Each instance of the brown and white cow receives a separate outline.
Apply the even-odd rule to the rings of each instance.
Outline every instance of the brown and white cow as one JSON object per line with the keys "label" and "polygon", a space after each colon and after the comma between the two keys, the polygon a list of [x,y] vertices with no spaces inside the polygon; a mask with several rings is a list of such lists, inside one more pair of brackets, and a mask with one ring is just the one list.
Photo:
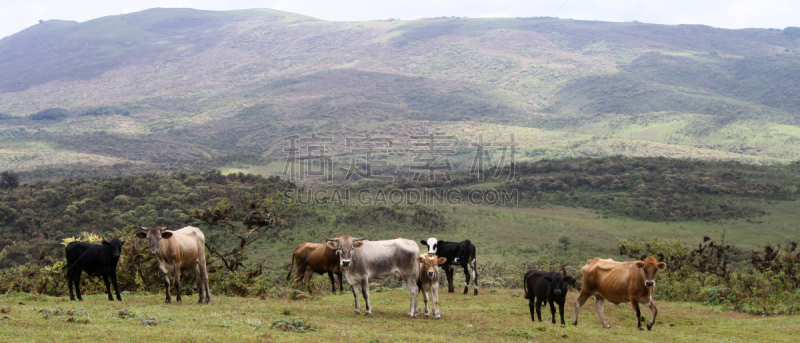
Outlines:
{"label": "brown and white cow", "polygon": [[445,263],[447,259],[444,257],[438,257],[437,255],[428,253],[430,254],[424,254],[417,258],[417,262],[419,263],[419,274],[417,280],[417,285],[419,288],[420,292],[424,297],[424,315],[426,318],[430,316],[430,313],[428,305],[429,297],[432,303],[434,318],[439,319],[441,318],[438,303],[438,298],[439,280],[440,276],[437,265]]}
{"label": "brown and white cow", "polygon": [[631,302],[637,319],[637,329],[642,330],[640,304],[646,304],[653,312],[652,319],[646,324],[649,331],[654,324],[657,313],[657,309],[653,300],[656,272],[667,267],[664,262],[659,262],[651,255],[643,261],[618,262],[611,259],[602,259],[598,258],[587,260],[587,264],[582,267],[583,279],[582,289],[575,306],[575,314],[573,325],[577,325],[579,310],[590,296],[595,295],[596,299],[595,305],[599,318],[605,328],[611,328],[604,316],[603,311],[604,300],[607,300],[614,304]]}
{"label": "brown and white cow", "polygon": [[[336,286],[334,273],[338,279],[340,291],[343,291],[342,280],[342,273],[339,267],[339,257],[333,249],[329,248],[326,244],[314,243],[303,243],[296,247],[293,253],[291,268],[286,278],[288,281],[296,265],[297,271],[295,283],[303,280],[303,284],[307,284],[311,279],[314,273],[322,274],[327,273],[330,279],[332,287],[332,293],[336,293]],[[311,269],[312,273],[306,273],[307,269]]]}
{"label": "brown and white cow", "polygon": [[418,288],[414,279],[418,272],[417,258],[420,254],[419,246],[413,241],[401,238],[381,241],[369,241],[363,238],[354,238],[349,235],[328,240],[327,245],[340,256],[340,267],[346,280],[350,284],[355,300],[355,313],[360,314],[360,305],[358,297],[359,289],[362,293],[366,304],[366,311],[365,316],[371,316],[371,307],[369,299],[369,282],[373,279],[382,279],[393,277],[404,280],[409,293],[410,301],[409,317],[416,317],[417,307]]}
{"label": "brown and white cow", "polygon": [[170,284],[168,274],[169,270],[174,270],[174,285],[176,292],[176,301],[181,303],[180,286],[180,269],[194,269],[198,282],[199,303],[203,303],[205,291],[205,302],[210,304],[210,297],[208,275],[206,267],[205,248],[205,236],[198,228],[189,226],[173,231],[168,231],[166,227],[151,226],[146,228],[142,227],[136,235],[142,239],[147,239],[151,254],[157,255],[158,267],[165,281],[166,287],[166,303],[171,303]]}

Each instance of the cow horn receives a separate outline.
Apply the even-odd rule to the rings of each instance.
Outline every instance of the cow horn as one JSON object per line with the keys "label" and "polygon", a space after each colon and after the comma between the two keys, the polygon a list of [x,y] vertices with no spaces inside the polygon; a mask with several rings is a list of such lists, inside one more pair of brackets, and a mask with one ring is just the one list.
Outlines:
{"label": "cow horn", "polygon": [[337,239],[333,238],[335,239],[327,238],[326,237],[326,241],[337,241]]}
{"label": "cow horn", "polygon": [[140,226],[140,230],[145,231],[147,231],[147,228]]}
{"label": "cow horn", "polygon": [[365,238],[357,238],[353,239],[353,241],[362,241],[367,239]]}

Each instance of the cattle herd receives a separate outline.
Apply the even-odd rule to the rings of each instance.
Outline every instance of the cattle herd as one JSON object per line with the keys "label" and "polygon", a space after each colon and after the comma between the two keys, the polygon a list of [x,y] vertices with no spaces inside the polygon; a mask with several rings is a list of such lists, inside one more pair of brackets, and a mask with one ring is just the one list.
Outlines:
{"label": "cattle herd", "polygon": [[[438,296],[440,274],[439,267],[444,269],[450,294],[454,292],[453,279],[454,267],[462,267],[466,281],[464,294],[468,294],[470,285],[477,296],[476,246],[469,241],[450,242],[429,238],[420,242],[429,249],[422,255],[416,242],[403,238],[375,241],[347,236],[336,236],[323,243],[304,243],[295,248],[287,281],[296,268],[296,283],[308,283],[313,273],[329,275],[333,293],[336,293],[336,279],[339,283],[339,290],[343,292],[343,280],[347,281],[355,299],[354,313],[361,314],[360,293],[364,296],[365,316],[371,316],[372,310],[369,298],[369,285],[371,281],[392,278],[405,283],[410,302],[408,316],[412,318],[417,316],[418,297],[421,292],[425,303],[423,316],[441,318]],[[666,268],[666,264],[651,256],[642,261],[621,262],[597,258],[588,261],[582,268],[582,287],[575,305],[573,325],[577,325],[579,311],[589,297],[596,296],[595,308],[604,327],[610,327],[602,312],[605,300],[615,304],[631,302],[637,321],[637,329],[642,330],[640,305],[644,304],[652,310],[652,319],[645,325],[651,330],[658,312],[653,299],[656,272]],[[147,241],[150,253],[157,257],[158,268],[166,284],[166,303],[171,303],[169,271],[173,272],[172,286],[176,294],[176,301],[181,303],[180,286],[180,269],[194,269],[198,282],[199,303],[211,303],[205,253],[205,236],[198,228],[189,226],[178,230],[169,230],[164,227],[142,227],[136,236]],[[81,272],[103,276],[109,300],[113,301],[109,280],[113,282],[117,300],[121,301],[115,270],[125,240],[114,239],[99,245],[73,241],[65,248],[67,276],[71,300],[75,300],[73,284],[76,290],[78,300],[82,300],[80,289]],[[552,318],[552,324],[556,324],[555,305],[559,305],[560,323],[564,325],[564,308],[568,286],[578,280],[567,275],[563,267],[561,272],[531,270],[524,275],[523,285],[532,320],[541,319],[541,305],[549,302]],[[432,301],[432,312],[427,306]]]}

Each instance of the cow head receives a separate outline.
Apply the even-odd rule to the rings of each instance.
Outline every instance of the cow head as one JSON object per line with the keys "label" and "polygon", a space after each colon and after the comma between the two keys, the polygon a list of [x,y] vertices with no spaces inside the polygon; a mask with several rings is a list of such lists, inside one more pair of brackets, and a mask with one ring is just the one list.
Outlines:
{"label": "cow head", "polygon": [[335,250],[340,259],[340,268],[345,269],[350,266],[354,249],[360,248],[364,245],[366,238],[354,238],[350,236],[338,236],[333,239],[328,238],[326,243],[328,247]]}
{"label": "cow head", "polygon": [[634,263],[635,267],[642,269],[644,273],[645,281],[645,286],[650,287],[655,286],[655,279],[657,270],[661,269],[662,270],[668,266],[663,262],[658,262],[656,258],[652,256],[648,256],[644,261],[637,261]]}
{"label": "cow head", "polygon": [[137,232],[136,236],[141,239],[147,239],[149,248],[151,254],[157,255],[161,248],[161,238],[168,239],[173,236],[172,232],[166,231],[168,229],[165,227],[152,226],[147,228],[141,227],[141,231]]}
{"label": "cow head", "polygon": [[549,289],[556,295],[566,294],[567,290],[568,284],[574,282],[573,278],[569,276],[565,276],[561,273],[555,272],[549,275],[544,277],[544,279],[548,284]]}
{"label": "cow head", "polygon": [[436,254],[437,252],[438,244],[438,240],[435,238],[431,237],[426,240],[420,240],[421,244],[428,247],[428,254]]}
{"label": "cow head", "polygon": [[120,257],[122,248],[125,242],[125,240],[119,240],[118,238],[114,238],[109,242],[104,240],[102,241],[102,245],[106,246],[111,247],[112,251],[112,256],[114,259],[118,259]]}
{"label": "cow head", "polygon": [[422,265],[422,272],[427,273],[429,279],[434,279],[438,270],[438,265],[445,263],[447,259],[444,257],[438,257],[437,255],[428,253],[422,256],[417,257],[417,261]]}

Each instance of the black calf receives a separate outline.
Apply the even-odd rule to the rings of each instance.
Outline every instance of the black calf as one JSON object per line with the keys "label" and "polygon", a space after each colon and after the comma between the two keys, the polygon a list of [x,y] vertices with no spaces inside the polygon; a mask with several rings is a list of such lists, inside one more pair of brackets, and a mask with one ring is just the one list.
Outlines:
{"label": "black calf", "polygon": [[125,241],[114,238],[111,242],[103,241],[102,244],[93,244],[77,241],[69,243],[65,250],[67,262],[67,275],[70,294],[70,299],[74,301],[75,297],[73,293],[73,286],[74,284],[78,300],[82,300],[80,288],[80,278],[83,270],[90,275],[102,275],[106,287],[109,301],[113,301],[108,278],[111,277],[116,295],[117,300],[121,301],[117,283],[116,270],[122,247]]}
{"label": "black calf", "polygon": [[564,315],[564,306],[569,284],[574,283],[575,279],[558,272],[548,272],[531,270],[525,274],[524,278],[525,298],[529,300],[529,306],[532,321],[535,321],[534,313],[534,309],[541,323],[541,304],[548,300],[551,309],[552,323],[556,324],[554,303],[558,304],[561,320],[561,324],[565,326]]}
{"label": "black calf", "polygon": [[[438,240],[434,238],[430,238],[427,240],[421,240],[421,243],[429,248],[428,252],[447,259],[445,263],[438,265],[444,268],[448,284],[448,293],[454,293],[453,276],[454,274],[453,267],[458,266],[463,268],[466,282],[464,294],[468,293],[471,280],[474,291],[474,295],[478,295],[477,282],[476,257],[476,248],[468,239],[461,242],[450,242]],[[472,270],[470,274],[470,267]]]}

